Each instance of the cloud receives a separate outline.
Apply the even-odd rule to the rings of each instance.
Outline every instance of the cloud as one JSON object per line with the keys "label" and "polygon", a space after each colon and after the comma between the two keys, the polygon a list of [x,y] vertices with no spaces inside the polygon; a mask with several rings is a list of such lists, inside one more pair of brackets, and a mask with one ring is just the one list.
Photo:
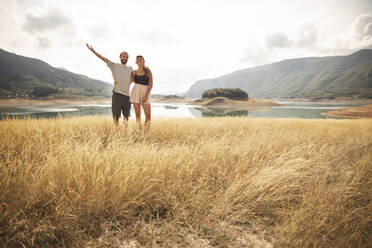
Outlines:
{"label": "cloud", "polygon": [[55,8],[51,10],[47,13],[43,15],[39,16],[30,13],[26,15],[26,21],[22,28],[26,31],[32,34],[37,33],[44,33],[47,31],[51,31],[56,30],[63,27],[64,33],[70,35],[75,34],[74,26],[72,21],[59,10]]}
{"label": "cloud", "polygon": [[241,61],[256,66],[261,65],[289,57],[296,57],[296,54],[303,54],[304,51],[314,49],[318,41],[318,28],[313,22],[306,22],[299,26],[285,32],[278,31],[267,34],[262,34],[249,42],[251,43],[250,47],[244,50]]}
{"label": "cloud", "polygon": [[266,45],[269,48],[273,48],[304,47],[308,47],[313,45],[317,40],[317,36],[318,30],[316,25],[312,23],[305,23],[300,26],[294,31],[286,33],[282,32],[282,33],[278,32],[276,33],[265,35]]}
{"label": "cloud", "polygon": [[372,14],[363,14],[358,16],[352,24],[347,28],[345,32],[331,39],[320,46],[320,50],[330,53],[346,54],[354,52],[358,50],[367,48],[371,48],[372,44]]}
{"label": "cloud", "polygon": [[355,41],[360,41],[362,42],[367,40],[371,40],[372,36],[372,14],[365,14],[358,16],[354,22],[351,25],[347,31],[345,37],[350,38]]}
{"label": "cloud", "polygon": [[273,32],[269,34],[262,34],[261,38],[257,38],[251,43],[250,47],[243,51],[244,55],[241,61],[252,65],[260,65],[277,60],[293,57],[314,56],[343,55],[352,53],[361,49],[372,48],[372,14],[363,14],[356,17],[355,19],[345,31],[333,37],[321,36],[319,34],[318,26],[312,22],[308,22],[301,25],[295,29],[284,32]]}
{"label": "cloud", "polygon": [[175,44],[179,44],[181,43],[179,39],[175,38],[168,34],[154,29],[151,30],[147,29],[135,34],[136,39],[141,42],[154,44],[159,45]]}
{"label": "cloud", "polygon": [[17,4],[23,8],[28,8],[34,6],[39,6],[43,4],[43,0],[15,0],[13,1],[17,3]]}
{"label": "cloud", "polygon": [[266,47],[262,47],[254,45],[244,50],[246,51],[243,52],[244,55],[242,59],[240,60],[243,62],[247,62],[252,65],[256,66],[258,65],[262,65],[268,63],[273,59],[272,56],[272,49]]}
{"label": "cloud", "polygon": [[71,17],[67,15],[59,8],[55,5],[49,5],[45,6],[41,6],[37,8],[32,8],[26,12],[24,21],[21,26],[22,30],[31,35],[27,37],[33,39],[34,44],[40,49],[45,50],[52,47],[57,46],[57,47],[62,44],[69,47],[74,46],[78,39],[80,41],[80,35],[76,30],[77,28]]}
{"label": "cloud", "polygon": [[91,36],[95,38],[100,38],[109,33],[109,25],[107,25],[104,21],[100,21],[100,22],[95,24],[95,25],[88,27],[88,31]]}
{"label": "cloud", "polygon": [[294,45],[297,47],[305,47],[313,45],[317,40],[318,33],[318,29],[316,25],[313,23],[306,23],[302,25],[297,32],[298,37],[294,40]]}
{"label": "cloud", "polygon": [[292,43],[289,39],[287,35],[283,33],[276,33],[268,35],[265,38],[267,47],[280,47],[278,48],[286,47],[290,46]]}
{"label": "cloud", "polygon": [[38,47],[42,49],[45,49],[50,47],[51,45],[51,41],[47,38],[43,37],[39,37],[38,40],[39,44]]}

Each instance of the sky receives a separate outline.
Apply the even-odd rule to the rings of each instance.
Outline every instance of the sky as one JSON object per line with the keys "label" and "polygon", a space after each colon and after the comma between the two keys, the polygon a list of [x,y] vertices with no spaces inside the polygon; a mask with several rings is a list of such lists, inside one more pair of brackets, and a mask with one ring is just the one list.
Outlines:
{"label": "sky", "polygon": [[372,0],[242,0],[131,0],[79,0],[0,0],[0,48],[24,56],[40,59],[55,67],[62,67],[72,72],[113,83],[112,75],[107,66],[86,48],[85,44],[89,43],[102,55],[114,62],[119,62],[119,53],[126,50],[129,54],[128,64],[136,68],[135,59],[136,55],[143,55],[147,65],[152,71],[154,80],[152,93],[161,94],[179,94],[187,91],[192,84],[199,80],[217,77],[235,71],[293,58],[321,56],[347,55],[364,48],[372,48]]}

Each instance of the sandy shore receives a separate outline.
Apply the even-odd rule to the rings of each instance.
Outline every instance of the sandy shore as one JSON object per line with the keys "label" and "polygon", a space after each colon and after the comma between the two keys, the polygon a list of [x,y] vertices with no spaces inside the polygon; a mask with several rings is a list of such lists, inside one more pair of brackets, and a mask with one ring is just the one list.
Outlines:
{"label": "sandy shore", "polygon": [[[111,104],[112,98],[94,99],[87,98],[89,99],[67,99],[39,100],[17,99],[0,99],[0,107],[7,107],[30,106],[37,106],[58,105],[63,105],[86,104]],[[152,98],[150,102],[157,103],[191,103],[194,101],[186,99],[170,98]]]}
{"label": "sandy shore", "polygon": [[40,100],[18,99],[0,99],[0,107],[8,107],[27,106],[25,105],[32,106],[36,106],[57,105],[63,105],[84,104],[106,104],[111,103],[111,98],[101,98],[99,99],[88,98],[84,99],[62,99],[44,100]]}
{"label": "sandy shore", "polygon": [[355,103],[368,104],[372,104],[372,99],[365,99],[351,98],[343,97],[345,98],[326,99],[307,99],[303,98],[285,99],[277,98],[271,99],[272,101],[281,102],[322,102],[341,103]]}
{"label": "sandy shore", "polygon": [[259,99],[251,98],[247,100],[233,100],[223,97],[215,97],[217,98],[207,99],[200,99],[192,102],[191,104],[194,105],[198,105],[203,107],[222,108],[227,108],[248,107],[257,107],[268,106],[266,107],[275,106],[281,106],[281,104],[274,102],[270,100],[263,99]]}
{"label": "sandy shore", "polygon": [[330,111],[321,114],[335,117],[354,118],[372,118],[372,104],[368,105],[357,107],[344,108]]}

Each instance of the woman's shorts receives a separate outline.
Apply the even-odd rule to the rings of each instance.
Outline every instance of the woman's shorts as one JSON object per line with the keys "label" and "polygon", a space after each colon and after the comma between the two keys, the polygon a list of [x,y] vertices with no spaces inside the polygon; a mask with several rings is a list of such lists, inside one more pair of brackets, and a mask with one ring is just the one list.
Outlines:
{"label": "woman's shorts", "polygon": [[142,100],[143,98],[146,94],[148,87],[147,85],[137,84],[135,84],[132,90],[130,98],[130,102],[133,103],[146,104],[150,104],[151,100],[151,95],[148,96],[147,102],[143,103]]}

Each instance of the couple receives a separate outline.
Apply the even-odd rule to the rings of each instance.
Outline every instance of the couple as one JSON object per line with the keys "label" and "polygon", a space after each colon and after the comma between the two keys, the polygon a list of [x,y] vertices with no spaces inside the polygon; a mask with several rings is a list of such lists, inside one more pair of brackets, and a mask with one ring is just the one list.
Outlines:
{"label": "couple", "polygon": [[[132,67],[126,65],[129,56],[127,52],[122,52],[119,57],[122,64],[112,62],[95,51],[93,47],[87,44],[86,45],[96,56],[104,61],[110,69],[112,73],[114,81],[114,86],[112,100],[112,111],[115,125],[119,126],[119,120],[122,111],[124,118],[124,124],[127,128],[130,112],[131,102],[134,106],[136,117],[136,123],[141,130],[141,104],[145,114],[145,129],[149,129],[151,118],[150,94],[153,83],[151,70],[145,66],[145,61],[143,56],[139,55],[136,58],[136,62],[138,69],[133,71]],[[132,82],[135,83],[129,98],[129,89]]]}

